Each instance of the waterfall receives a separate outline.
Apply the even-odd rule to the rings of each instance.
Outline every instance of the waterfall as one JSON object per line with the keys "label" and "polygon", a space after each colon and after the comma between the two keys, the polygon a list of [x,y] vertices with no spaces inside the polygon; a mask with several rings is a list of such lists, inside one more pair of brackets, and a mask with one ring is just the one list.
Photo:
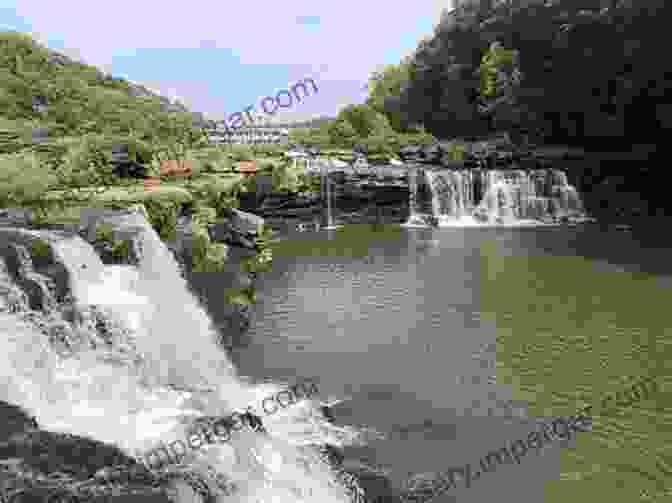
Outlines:
{"label": "waterfall", "polygon": [[[568,221],[588,221],[581,198],[576,189],[568,184],[566,172],[555,169],[542,169],[527,171],[521,169],[501,170],[467,170],[435,169],[425,171],[425,178],[431,192],[431,207],[432,215],[437,218],[441,226],[518,225],[537,225],[557,223]],[[418,182],[409,184],[413,206],[418,206]]]}
{"label": "waterfall", "polygon": [[[239,375],[226,354],[217,344],[217,335],[206,312],[189,290],[175,259],[147,221],[143,208],[108,218],[116,235],[130,235],[138,265],[104,265],[90,244],[80,237],[52,231],[0,228],[0,331],[2,338],[0,356],[0,399],[21,408],[35,418],[40,429],[55,433],[76,435],[115,446],[132,458],[139,459],[151,449],[178,440],[185,441],[197,419],[228,416],[233,410],[258,409],[262,400],[286,388],[278,383],[253,384]],[[233,433],[230,441],[190,451],[184,462],[206,479],[216,471],[237,486],[232,496],[216,495],[217,501],[298,503],[305,501],[343,503],[353,498],[335,470],[318,453],[318,446],[326,444],[341,446],[357,442],[361,435],[357,429],[330,425],[313,401],[305,399],[273,415],[262,416],[266,433],[244,429]],[[31,247],[35,241],[48,243],[47,253],[37,256]]]}

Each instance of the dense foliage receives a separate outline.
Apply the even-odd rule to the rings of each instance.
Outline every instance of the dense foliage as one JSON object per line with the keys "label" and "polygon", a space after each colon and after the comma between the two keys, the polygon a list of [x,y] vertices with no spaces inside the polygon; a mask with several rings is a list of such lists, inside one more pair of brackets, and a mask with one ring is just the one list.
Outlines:
{"label": "dense foliage", "polygon": [[0,32],[0,116],[12,120],[31,122],[33,126],[39,125],[49,130],[50,136],[79,135],[87,133],[107,134],[129,136],[146,142],[161,141],[189,136],[187,141],[194,142],[200,135],[200,129],[194,127],[194,116],[183,106],[156,95],[141,86],[104,74],[95,67],[80,63],[42,47],[27,35],[14,32]]}
{"label": "dense foliage", "polygon": [[334,148],[344,148],[348,149],[357,148],[365,150],[372,155],[391,157],[396,155],[400,145],[409,144],[429,144],[437,141],[422,126],[412,125],[401,131],[395,131],[388,117],[368,104],[348,106],[341,110],[335,119],[328,122],[321,122],[317,128],[298,128],[290,130],[290,143],[325,149]]}
{"label": "dense foliage", "polygon": [[[421,43],[410,59],[378,76],[369,100],[380,111],[384,111],[392,123],[399,119],[403,126],[422,122],[436,137],[445,138],[483,134],[496,129],[520,127],[522,132],[540,141],[602,147],[616,145],[626,136],[636,141],[650,141],[652,132],[670,121],[665,98],[672,71],[669,61],[650,57],[658,48],[670,19],[670,5],[662,0],[648,0],[640,2],[593,0],[578,2],[574,0],[513,0],[495,5],[489,1],[466,2],[453,12],[445,12],[433,36]],[[490,108],[483,114],[483,97],[498,88],[508,103],[506,125],[491,121]],[[505,74],[514,88],[505,91]]]}
{"label": "dense foliage", "polygon": [[[384,114],[397,132],[421,123],[429,133],[440,139],[484,137],[505,130],[516,144],[557,144],[582,148],[590,154],[569,178],[580,187],[593,211],[623,214],[672,214],[672,205],[664,189],[666,172],[660,168],[664,149],[661,140],[672,125],[671,60],[657,57],[672,16],[672,4],[663,0],[509,0],[503,3],[492,0],[457,1],[458,8],[443,14],[432,35],[421,42],[411,56],[371,77],[367,105]],[[606,151],[621,152],[621,161]]]}
{"label": "dense foliage", "polygon": [[[79,207],[101,205],[120,208],[141,202],[146,207],[150,222],[161,238],[170,241],[176,238],[178,215],[187,206],[192,205],[192,270],[198,272],[213,272],[221,270],[227,257],[227,246],[210,240],[207,226],[222,217],[225,209],[238,207],[240,191],[253,189],[254,178],[240,181],[213,176],[204,179],[203,174],[229,173],[236,161],[250,160],[260,155],[278,155],[281,151],[279,146],[230,146],[226,149],[207,145],[202,122],[183,106],[156,95],[139,85],[106,75],[95,68],[69,59],[37,44],[27,35],[11,32],[0,32],[0,207],[27,207],[34,210],[34,222],[58,222],[68,212],[77,217]],[[125,159],[146,166],[148,176],[159,177],[162,162],[171,159],[187,160],[192,172],[182,183],[183,187],[169,186],[155,191],[137,190],[137,182],[121,180],[114,158],[123,144]],[[123,260],[130,255],[129,241],[114,239],[110,226],[98,226],[95,245],[116,260]],[[261,230],[258,254],[242,262],[244,272],[256,274],[270,267],[271,252],[263,243],[269,232]],[[245,293],[246,303],[254,302],[254,287],[249,287]]]}

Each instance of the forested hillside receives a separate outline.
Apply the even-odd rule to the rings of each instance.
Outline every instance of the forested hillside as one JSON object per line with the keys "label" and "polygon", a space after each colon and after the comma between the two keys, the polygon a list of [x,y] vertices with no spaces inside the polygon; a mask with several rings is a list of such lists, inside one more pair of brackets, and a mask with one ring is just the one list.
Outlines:
{"label": "forested hillside", "polygon": [[[397,118],[402,126],[419,122],[424,124],[429,132],[441,138],[480,134],[504,127],[531,135],[546,142],[563,143],[600,148],[622,146],[622,137],[628,137],[633,143],[650,142],[654,131],[672,124],[672,103],[666,94],[672,81],[672,63],[665,51],[672,6],[663,0],[619,1],[590,0],[513,0],[493,7],[484,1],[464,4],[454,11],[444,13],[433,35],[421,43],[411,58],[379,78],[384,81],[368,102],[389,115],[393,124]],[[521,81],[489,114],[478,110],[481,104],[479,68],[488,49],[494,41],[518,53]]]}
{"label": "forested hillside", "polygon": [[581,189],[599,197],[598,207],[618,207],[618,213],[672,214],[672,204],[662,187],[667,174],[662,164],[663,140],[672,125],[672,61],[667,54],[672,4],[663,0],[512,0],[504,2],[478,1],[464,2],[456,9],[443,15],[433,34],[423,41],[409,58],[373,76],[368,104],[386,115],[396,130],[420,123],[438,139],[465,138],[506,130],[516,142],[577,146],[592,152],[628,152],[622,156],[592,156],[579,173],[569,173]]}
{"label": "forested hillside", "polygon": [[192,114],[183,106],[152,93],[143,87],[105,74],[94,67],[74,61],[65,56],[42,47],[27,35],[15,32],[0,32],[0,116],[4,121],[2,127],[6,131],[13,123],[18,132],[39,126],[44,133],[50,136],[72,136],[88,133],[102,133],[112,135],[131,135],[140,140],[149,142],[170,136],[173,132],[166,120],[169,116],[187,125],[203,126],[204,120],[200,114]]}

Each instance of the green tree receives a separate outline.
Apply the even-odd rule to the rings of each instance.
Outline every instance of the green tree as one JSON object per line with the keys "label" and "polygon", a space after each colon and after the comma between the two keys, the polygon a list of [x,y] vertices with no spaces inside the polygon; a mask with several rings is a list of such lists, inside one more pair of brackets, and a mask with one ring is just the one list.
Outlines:
{"label": "green tree", "polygon": [[357,141],[357,133],[351,123],[343,119],[339,119],[330,124],[329,131],[329,136],[333,144],[343,147],[352,148]]}
{"label": "green tree", "polygon": [[342,109],[336,117],[336,121],[347,121],[354,129],[359,139],[364,139],[371,135],[382,135],[392,133],[392,128],[387,118],[367,104],[351,105]]}
{"label": "green tree", "polygon": [[492,126],[496,129],[517,129],[521,126],[523,109],[518,98],[518,93],[523,76],[519,67],[519,54],[517,50],[506,49],[500,42],[493,42],[483,57],[479,68],[481,97],[479,101],[479,111],[491,120]]}
{"label": "green tree", "polygon": [[397,105],[402,93],[402,90],[409,80],[410,76],[411,65],[409,59],[406,59],[397,65],[388,65],[382,71],[374,73],[369,80],[367,87],[369,91],[369,96],[365,103],[378,112],[385,115],[388,119],[392,128],[396,131],[402,131],[402,120],[399,108]]}

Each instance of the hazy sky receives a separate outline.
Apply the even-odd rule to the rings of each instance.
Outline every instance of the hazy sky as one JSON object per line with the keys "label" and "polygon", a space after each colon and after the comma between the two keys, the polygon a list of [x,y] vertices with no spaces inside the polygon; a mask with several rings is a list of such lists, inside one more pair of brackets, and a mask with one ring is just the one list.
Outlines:
{"label": "hazy sky", "polygon": [[288,109],[282,109],[275,117],[284,121],[323,115],[334,115],[343,105],[362,102],[367,95],[363,88],[372,72],[384,64],[397,63],[416,48],[419,41],[431,34],[443,8],[449,8],[450,1],[418,0],[407,2],[342,0],[333,2],[311,2],[295,0],[284,5],[266,1],[162,0],[60,0],[56,2],[41,0],[0,0],[0,28],[27,32],[49,47],[97,66],[116,76],[126,78],[145,85],[169,97],[178,97],[192,110],[210,113],[213,118],[222,118],[252,105],[261,112],[259,101],[306,77],[313,77],[320,91]]}

